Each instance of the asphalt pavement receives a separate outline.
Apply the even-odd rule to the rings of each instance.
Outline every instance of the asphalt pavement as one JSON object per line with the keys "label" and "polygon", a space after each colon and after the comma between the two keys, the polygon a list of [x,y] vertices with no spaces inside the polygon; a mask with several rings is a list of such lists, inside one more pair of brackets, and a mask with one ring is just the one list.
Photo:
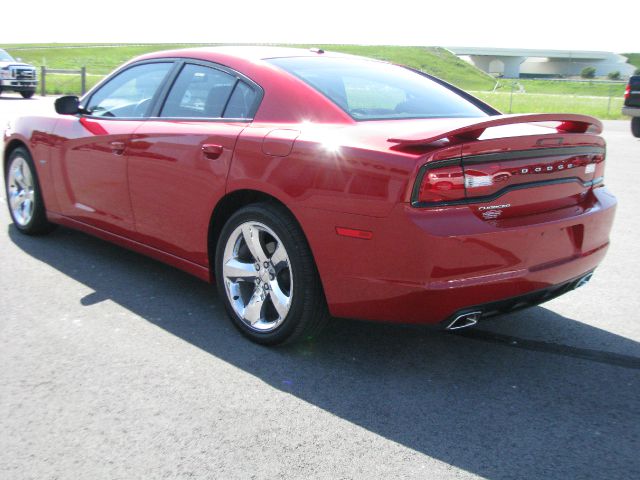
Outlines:
{"label": "asphalt pavement", "polygon": [[[168,266],[64,227],[45,237],[24,237],[11,225],[3,194],[0,214],[0,480],[55,479],[256,478],[394,479],[429,478],[625,479],[640,478],[640,299],[640,222],[639,218],[640,140],[632,137],[628,121],[607,121],[604,134],[609,146],[605,181],[620,201],[608,256],[588,285],[542,306],[495,319],[461,336],[420,328],[333,319],[324,334],[311,343],[285,348],[266,348],[249,343],[229,323],[213,287]],[[7,94],[0,95],[0,128],[10,116],[52,109],[50,99],[23,100]]]}

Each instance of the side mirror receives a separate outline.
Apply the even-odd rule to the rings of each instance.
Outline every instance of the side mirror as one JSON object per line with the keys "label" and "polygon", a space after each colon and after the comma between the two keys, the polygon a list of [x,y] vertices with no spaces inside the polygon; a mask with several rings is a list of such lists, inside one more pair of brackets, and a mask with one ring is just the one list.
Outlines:
{"label": "side mirror", "polygon": [[72,115],[80,113],[79,98],[76,96],[64,96],[59,98],[55,102],[55,109],[58,114],[65,115]]}

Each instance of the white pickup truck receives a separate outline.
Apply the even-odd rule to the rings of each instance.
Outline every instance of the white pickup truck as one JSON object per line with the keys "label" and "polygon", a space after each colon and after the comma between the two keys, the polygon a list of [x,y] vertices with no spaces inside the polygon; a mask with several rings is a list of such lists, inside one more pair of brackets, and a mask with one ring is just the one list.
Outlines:
{"label": "white pickup truck", "polygon": [[23,63],[19,60],[16,60],[4,50],[0,49],[0,94],[5,91],[10,91],[19,92],[23,98],[31,98],[36,91],[38,85],[37,72],[36,68],[31,65]]}

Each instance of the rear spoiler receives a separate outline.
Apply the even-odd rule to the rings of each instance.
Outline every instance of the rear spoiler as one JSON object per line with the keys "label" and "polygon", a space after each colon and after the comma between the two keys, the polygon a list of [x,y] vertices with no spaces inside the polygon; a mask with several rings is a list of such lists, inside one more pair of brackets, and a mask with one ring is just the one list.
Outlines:
{"label": "rear spoiler", "polygon": [[433,130],[428,132],[423,129],[419,132],[409,133],[400,137],[389,138],[388,141],[403,146],[409,146],[428,145],[439,140],[446,139],[453,143],[459,143],[463,141],[477,140],[487,128],[516,124],[550,122],[559,123],[555,127],[557,133],[589,133],[598,134],[602,132],[602,123],[597,119],[591,116],[575,114],[516,114],[512,115],[500,115],[488,117],[443,119],[439,121],[434,121]]}

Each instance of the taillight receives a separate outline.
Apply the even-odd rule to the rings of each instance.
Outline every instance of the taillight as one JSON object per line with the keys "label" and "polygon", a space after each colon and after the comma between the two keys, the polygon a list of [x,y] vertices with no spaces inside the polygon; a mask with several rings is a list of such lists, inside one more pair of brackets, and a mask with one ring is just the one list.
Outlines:
{"label": "taillight", "polygon": [[601,183],[604,175],[605,149],[599,146],[577,146],[554,149],[541,149],[528,151],[496,153],[467,156],[459,160],[436,161],[422,165],[413,188],[411,202],[414,207],[432,207],[492,200],[512,189],[519,189],[561,183],[581,182],[585,185]]}
{"label": "taillight", "polygon": [[624,98],[625,100],[630,96],[631,86],[630,84],[627,84],[625,89]]}
{"label": "taillight", "polygon": [[440,203],[445,202],[460,201],[465,199],[465,183],[463,171],[461,165],[450,165],[446,166],[429,168],[425,166],[418,177],[415,187],[412,202],[420,204]]}

